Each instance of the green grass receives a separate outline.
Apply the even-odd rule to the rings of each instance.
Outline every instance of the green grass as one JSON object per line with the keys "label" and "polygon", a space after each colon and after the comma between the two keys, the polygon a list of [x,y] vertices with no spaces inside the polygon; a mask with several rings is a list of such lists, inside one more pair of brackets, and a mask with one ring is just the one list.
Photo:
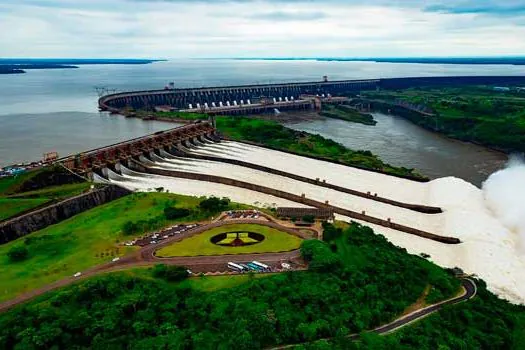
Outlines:
{"label": "green grass", "polygon": [[339,119],[351,122],[367,125],[373,126],[377,124],[372,115],[370,114],[361,113],[349,106],[343,105],[329,105],[325,104],[322,108],[321,116],[328,118]]}
{"label": "green grass", "polygon": [[54,200],[61,200],[78,195],[87,190],[92,184],[87,182],[45,187],[41,189],[32,191],[20,192],[25,182],[26,182],[48,173],[51,174],[53,170],[46,168],[34,170],[16,176],[0,179],[0,220],[11,218],[25,211],[39,206],[45,203]]}
{"label": "green grass", "polygon": [[42,171],[39,170],[34,170],[17,175],[12,177],[8,177],[0,179],[0,196],[10,194],[15,191],[21,185],[26,181],[37,175]]}
{"label": "green grass", "polygon": [[287,128],[276,122],[251,118],[235,117],[218,117],[216,120],[218,130],[227,137],[233,140],[254,142],[269,147],[294,153],[300,155],[312,156],[317,158],[336,161],[345,165],[380,171],[389,174],[420,179],[425,179],[425,177],[417,173],[414,169],[410,169],[402,167],[395,167],[385,163],[377,156],[368,151],[358,150],[352,150],[330,139],[326,139],[320,135],[309,134],[304,132],[300,132]]}
{"label": "green grass", "polygon": [[65,185],[48,187],[38,190],[25,192],[14,195],[9,196],[9,198],[38,198],[59,199],[63,199],[74,196],[78,195],[89,189],[93,184],[88,182],[82,182],[84,183],[67,184]]}
{"label": "green grass", "polygon": [[[137,248],[121,246],[117,243],[132,239],[132,236],[124,236],[120,230],[126,221],[146,220],[161,216],[166,205],[193,209],[192,215],[183,219],[183,222],[193,222],[209,218],[208,214],[198,211],[199,198],[162,193],[138,193],[117,200],[85,212],[55,225],[49,227],[7,244],[0,246],[0,301],[10,299],[23,292],[40,287],[93,266],[109,261],[116,256],[122,256]],[[9,263],[7,253],[12,246],[24,244],[28,248],[30,256],[28,260],[17,263]],[[181,221],[165,221],[165,225]]]}
{"label": "green grass", "polygon": [[208,119],[208,114],[189,112],[180,112],[176,111],[172,112],[162,112],[144,111],[135,111],[130,113],[135,113],[135,116],[141,118],[147,118],[151,116],[155,118],[171,119],[178,120],[186,120],[191,121],[200,120],[204,120]]}
{"label": "green grass", "polygon": [[[211,276],[195,276],[181,282],[170,282],[154,277],[152,272],[153,268],[151,267],[139,267],[121,271],[108,273],[108,275],[124,275],[130,277],[145,279],[154,282],[167,283],[176,287],[188,287],[205,292],[209,292],[236,287],[256,279],[263,278],[271,276],[275,277],[275,275],[263,274],[243,274],[233,275]],[[102,278],[100,275],[91,279]]]}
{"label": "green grass", "polygon": [[246,274],[242,275],[220,276],[207,276],[190,278],[182,283],[185,284],[197,290],[208,292],[232,288],[246,283],[254,279],[267,277],[267,275],[259,274]]}
{"label": "green grass", "polygon": [[[215,228],[160,249],[156,254],[159,257],[194,256],[222,255],[227,254],[239,254],[262,253],[290,251],[299,248],[302,241],[300,238],[278,230],[265,226],[249,224],[238,224],[234,225],[227,225]],[[212,243],[210,239],[219,234],[233,231],[248,231],[263,234],[266,238],[260,243],[248,246],[234,247],[220,246]]]}
{"label": "green grass", "polygon": [[0,220],[4,220],[14,216],[20,213],[25,211],[39,206],[50,201],[50,200],[45,198],[25,199],[15,199],[1,198],[0,196]]}
{"label": "green grass", "polygon": [[[235,233],[228,233],[226,238],[218,243],[221,244],[229,244],[233,242],[237,237],[237,234]],[[248,233],[239,233],[239,239],[240,239],[245,243],[254,243],[258,242],[257,240],[250,238]]]}

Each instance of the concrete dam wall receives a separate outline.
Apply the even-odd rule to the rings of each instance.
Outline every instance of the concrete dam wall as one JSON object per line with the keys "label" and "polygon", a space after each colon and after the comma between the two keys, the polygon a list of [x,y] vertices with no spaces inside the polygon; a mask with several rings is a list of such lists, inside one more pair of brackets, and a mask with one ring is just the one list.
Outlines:
{"label": "concrete dam wall", "polygon": [[15,218],[4,222],[0,224],[0,244],[4,244],[49,226],[60,222],[95,207],[109,202],[127,195],[132,192],[128,190],[114,185],[109,185],[102,188],[96,189],[87,193],[74,197],[30,213]]}
{"label": "concrete dam wall", "polygon": [[153,110],[155,106],[169,106],[176,109],[187,109],[191,104],[194,108],[198,105],[203,106],[221,102],[225,104],[229,102],[233,105],[234,101],[238,103],[249,101],[253,102],[262,97],[284,98],[298,100],[301,95],[330,95],[335,96],[367,90],[384,89],[398,89],[410,87],[429,86],[475,85],[486,84],[525,84],[525,77],[515,76],[460,76],[456,77],[423,77],[356,80],[326,81],[295,83],[271,84],[215,87],[191,88],[125,92],[103,96],[99,100],[99,108],[106,111],[117,112],[124,108],[128,108],[148,110]]}

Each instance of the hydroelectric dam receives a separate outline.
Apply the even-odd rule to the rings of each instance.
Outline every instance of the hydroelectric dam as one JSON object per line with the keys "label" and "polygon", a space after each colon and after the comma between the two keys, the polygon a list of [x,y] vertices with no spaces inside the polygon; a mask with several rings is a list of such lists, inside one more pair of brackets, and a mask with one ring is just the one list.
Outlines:
{"label": "hydroelectric dam", "polygon": [[396,89],[429,85],[440,86],[525,83],[525,77],[515,76],[475,76],[399,78],[356,80],[339,80],[331,81],[325,76],[322,81],[312,82],[296,82],[272,84],[263,84],[192,88],[170,88],[158,90],[123,92],[103,96],[98,100],[99,110],[120,113],[126,109],[153,111],[158,109],[197,112],[202,112],[212,115],[228,114],[230,115],[262,113],[276,110],[304,110],[320,108],[319,102],[347,94],[357,94],[361,91],[381,89]]}
{"label": "hydroelectric dam", "polygon": [[[160,189],[182,195],[228,197],[235,202],[271,209],[278,207],[314,207],[331,210],[338,220],[359,222],[387,237],[389,241],[413,254],[422,254],[441,266],[453,268],[458,267],[468,272],[475,272],[486,281],[491,289],[511,300],[524,302],[525,284],[518,276],[525,266],[525,261],[515,255],[515,245],[511,239],[501,240],[501,232],[509,232],[486,209],[482,190],[467,182],[453,177],[441,178],[426,182],[403,178],[274,150],[256,145],[221,139],[212,122],[203,121],[196,123],[78,154],[61,160],[62,164],[75,172],[134,191],[154,191]],[[104,96],[99,99],[99,109],[119,114],[128,108],[155,111],[157,107],[217,114],[229,108],[226,114],[242,114],[262,109],[274,109],[280,103],[294,109],[293,104],[299,101],[298,108],[315,108],[315,101],[323,98],[356,95],[362,90],[375,89],[399,89],[408,87],[499,84],[524,84],[525,77],[443,77],[334,81],[256,85],[126,92]],[[261,96],[273,103],[266,105],[259,103]],[[505,256],[508,260],[495,258]]]}

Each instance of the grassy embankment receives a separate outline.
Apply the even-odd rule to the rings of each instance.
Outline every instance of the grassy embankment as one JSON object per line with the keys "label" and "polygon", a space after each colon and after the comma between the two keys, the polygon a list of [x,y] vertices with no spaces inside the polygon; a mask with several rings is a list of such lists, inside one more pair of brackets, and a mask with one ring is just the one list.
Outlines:
{"label": "grassy embankment", "polygon": [[40,188],[34,183],[36,190],[33,190],[29,184],[42,177],[53,172],[48,169],[38,169],[12,177],[0,179],[0,220],[4,220],[10,218],[28,210],[39,207],[54,201],[58,201],[80,194],[88,189],[91,184],[86,182],[54,186],[44,186]]}
{"label": "grassy embankment", "polygon": [[[375,236],[370,229],[354,224],[340,233],[335,231],[330,242],[304,241],[303,246],[312,266],[310,271],[288,273],[257,278],[246,275],[241,277],[197,278],[175,283],[153,278],[149,269],[117,273],[96,277],[43,296],[25,305],[0,316],[0,347],[29,346],[37,343],[41,347],[85,347],[96,348],[100,346],[122,348],[175,348],[182,346],[190,348],[225,348],[248,349],[303,342],[362,331],[397,318],[432,285],[434,299],[449,297],[457,292],[458,282],[443,270],[419,257],[408,255],[405,250],[394,247],[380,236]],[[469,322],[461,319],[457,322]]]}
{"label": "grassy embankment", "polygon": [[[202,211],[198,206],[201,200],[197,198],[163,193],[137,193],[90,210],[57,224],[31,234],[15,241],[0,246],[0,282],[0,301],[11,299],[19,294],[45,285],[93,266],[110,261],[114,256],[121,256],[131,252],[137,248],[120,246],[119,243],[145,233],[141,232],[127,236],[121,231],[125,222],[154,219],[157,227],[164,227],[176,222],[195,222],[209,218],[217,213]],[[191,209],[191,215],[179,220],[160,219],[166,206],[171,206]],[[14,246],[23,246],[29,250],[29,259],[14,263],[9,261],[7,254]],[[229,209],[245,208],[245,206],[230,203]]]}
{"label": "grassy embankment", "polygon": [[355,109],[349,106],[345,105],[334,105],[324,104],[321,111],[320,115],[326,117],[326,118],[339,119],[351,122],[364,124],[365,125],[376,126],[377,122],[371,114],[361,113]]}
{"label": "grassy embankment", "polygon": [[[290,251],[300,247],[302,241],[299,237],[265,226],[249,224],[235,224],[218,227],[160,249],[156,254],[159,257],[197,256],[234,254],[266,253]],[[222,233],[233,232],[241,232],[239,231],[254,232],[264,235],[265,239],[261,242],[253,245],[235,247],[223,246],[218,245],[211,242],[211,238]]]}
{"label": "grassy embankment", "polygon": [[377,156],[368,151],[357,151],[351,150],[334,141],[321,136],[292,130],[281,125],[275,122],[250,118],[232,117],[221,117],[217,119],[217,128],[226,136],[234,140],[255,142],[262,145],[296,153],[300,155],[313,156],[339,162],[345,165],[380,171],[393,175],[408,176],[424,179],[425,177],[417,173],[414,169],[410,169],[402,167],[395,167],[385,163]]}
{"label": "grassy embankment", "polygon": [[428,129],[443,133],[450,137],[508,151],[525,152],[525,93],[495,91],[490,87],[480,86],[478,87],[437,88],[414,88],[397,91],[363,92],[364,97],[388,101],[401,100],[415,104],[428,106],[437,113],[435,117],[422,117],[415,114],[407,113],[406,117],[415,123]]}
{"label": "grassy embankment", "polygon": [[208,114],[189,112],[180,112],[176,111],[170,112],[163,112],[147,111],[128,109],[124,109],[123,114],[130,117],[135,117],[143,119],[154,119],[158,120],[179,121],[181,122],[201,120],[208,120]]}

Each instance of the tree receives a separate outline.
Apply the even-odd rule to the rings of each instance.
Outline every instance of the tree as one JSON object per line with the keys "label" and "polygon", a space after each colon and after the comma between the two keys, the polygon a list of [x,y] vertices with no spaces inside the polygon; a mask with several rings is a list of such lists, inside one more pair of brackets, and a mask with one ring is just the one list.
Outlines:
{"label": "tree", "polygon": [[209,212],[216,212],[221,211],[225,209],[229,206],[230,202],[229,198],[224,197],[220,199],[216,197],[210,197],[200,202],[199,207],[203,210]]}
{"label": "tree", "polygon": [[315,221],[315,216],[313,215],[305,215],[302,217],[302,221],[309,223],[314,223]]}
{"label": "tree", "polygon": [[130,221],[128,221],[124,223],[122,227],[122,230],[125,235],[130,235],[134,234],[137,230],[137,229],[136,225],[132,222]]}
{"label": "tree", "polygon": [[173,282],[181,281],[187,278],[189,274],[186,268],[181,266],[170,266],[163,264],[158,264],[153,269],[153,274],[155,277],[164,279],[168,281]]}
{"label": "tree", "polygon": [[173,220],[189,216],[190,214],[190,210],[185,208],[166,207],[164,210],[164,214],[167,219],[169,220]]}
{"label": "tree", "polygon": [[24,246],[14,246],[8,251],[7,255],[10,261],[13,262],[18,262],[26,260],[29,256],[29,252],[27,248]]}

